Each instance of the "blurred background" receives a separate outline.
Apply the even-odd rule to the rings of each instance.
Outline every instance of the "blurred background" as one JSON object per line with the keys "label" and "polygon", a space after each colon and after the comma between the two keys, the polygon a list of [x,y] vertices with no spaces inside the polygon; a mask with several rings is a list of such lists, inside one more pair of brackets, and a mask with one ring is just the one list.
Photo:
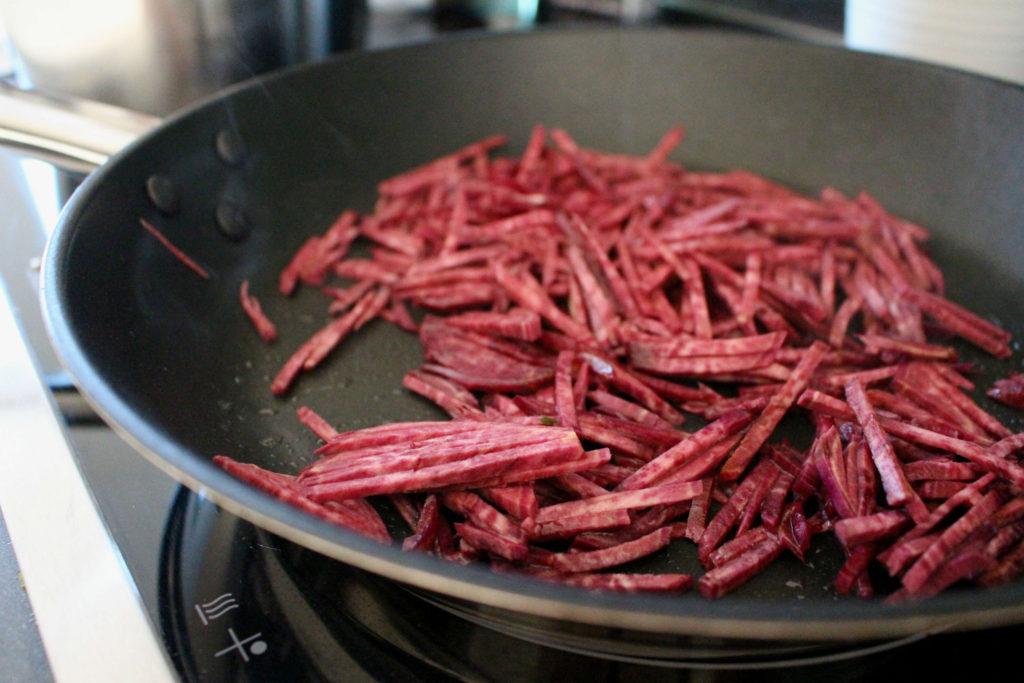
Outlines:
{"label": "blurred background", "polygon": [[1024,83],[1024,2],[1018,0],[644,0],[93,0],[0,0],[0,76],[22,87],[88,98],[161,116],[227,84],[286,65],[320,59],[340,50],[382,48],[468,29],[521,30],[544,25],[583,22],[722,26],[820,43],[899,54],[961,67]]}

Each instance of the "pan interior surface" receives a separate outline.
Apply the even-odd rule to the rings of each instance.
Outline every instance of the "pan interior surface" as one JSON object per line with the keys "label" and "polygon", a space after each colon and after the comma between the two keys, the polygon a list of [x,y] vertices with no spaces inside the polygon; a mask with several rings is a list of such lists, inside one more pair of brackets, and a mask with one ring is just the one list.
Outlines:
{"label": "pan interior surface", "polygon": [[[306,237],[323,231],[343,208],[371,210],[377,181],[495,132],[510,135],[509,151],[519,153],[534,123],[565,128],[583,145],[619,152],[645,152],[672,124],[685,123],[689,135],[674,158],[692,169],[747,169],[811,194],[827,184],[849,193],[867,189],[890,210],[933,229],[932,254],[947,274],[949,296],[1021,335],[1018,303],[1024,296],[1024,90],[1001,83],[911,62],[730,34],[638,30],[549,32],[462,40],[342,58],[251,82],[186,112],[132,146],[90,177],[68,206],[47,253],[43,296],[57,349],[87,397],[142,451],[176,477],[242,516],[319,552],[418,586],[495,606],[563,619],[672,632],[767,638],[869,638],[951,626],[972,627],[1024,619],[1024,585],[961,591],[919,604],[893,606],[835,598],[829,586],[842,557],[825,543],[807,566],[786,558],[729,599],[709,604],[693,594],[674,597],[598,595],[401,554],[312,519],[233,480],[209,463],[218,452],[277,471],[294,472],[311,460],[315,441],[293,416],[296,406],[309,405],[344,430],[399,420],[437,419],[438,411],[400,388],[403,374],[421,361],[417,339],[379,320],[347,341],[320,370],[301,379],[286,400],[272,398],[268,382],[293,350],[324,323],[323,294],[305,287],[290,301],[276,294],[277,275]],[[260,343],[238,306],[238,284],[246,278],[282,334],[272,347]],[[174,261],[136,222],[148,218],[213,275],[203,281]],[[159,213],[147,199],[145,183],[155,173],[170,179],[181,197],[176,213]],[[1002,364],[963,347],[964,360],[977,362],[981,387],[1020,365],[1016,358]],[[695,552],[681,545],[641,567],[697,571]],[[250,232],[239,242],[225,238],[215,218],[226,206],[239,212]],[[245,145],[241,164],[227,164],[218,156],[214,140],[228,129]],[[1018,416],[995,410],[1015,432],[1023,426]]]}

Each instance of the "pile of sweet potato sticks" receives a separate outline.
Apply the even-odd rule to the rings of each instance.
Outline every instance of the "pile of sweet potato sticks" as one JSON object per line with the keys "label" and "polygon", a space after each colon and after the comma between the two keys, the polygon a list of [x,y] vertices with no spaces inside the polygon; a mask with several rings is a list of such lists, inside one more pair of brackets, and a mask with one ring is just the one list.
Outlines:
{"label": "pile of sweet potato sticks", "polygon": [[[703,595],[716,598],[742,585],[784,552],[804,560],[814,536],[833,531],[847,556],[834,588],[866,597],[884,591],[894,600],[931,595],[964,580],[988,586],[1014,579],[1024,567],[1024,470],[1016,457],[1024,442],[968,396],[975,388],[952,343],[954,336],[998,358],[1010,357],[1009,333],[944,297],[943,274],[922,248],[928,231],[888,212],[866,193],[850,199],[832,188],[811,199],[749,172],[694,173],[667,159],[684,135],[674,128],[645,157],[605,153],[582,147],[563,130],[535,127],[521,157],[494,156],[504,137],[489,138],[378,184],[379,200],[367,216],[346,210],[324,234],[309,238],[280,274],[280,292],[287,297],[300,285],[322,289],[332,319],[291,355],[271,384],[279,396],[328,359],[333,349],[376,317],[418,334],[426,362],[406,375],[404,385],[450,414],[452,421],[399,423],[340,433],[308,407],[298,416],[322,441],[314,462],[293,477],[217,456],[225,470],[313,514],[386,543],[393,541],[378,512],[391,505],[410,527],[402,546],[461,562],[486,561],[495,569],[596,589],[678,591],[691,587],[690,575],[638,573],[622,566],[677,542],[693,542],[706,571],[696,584]],[[272,341],[276,331],[244,283],[242,304],[264,340]],[[783,418],[809,424],[807,448],[786,443],[776,432]],[[349,254],[356,239],[369,244],[363,259]]]}

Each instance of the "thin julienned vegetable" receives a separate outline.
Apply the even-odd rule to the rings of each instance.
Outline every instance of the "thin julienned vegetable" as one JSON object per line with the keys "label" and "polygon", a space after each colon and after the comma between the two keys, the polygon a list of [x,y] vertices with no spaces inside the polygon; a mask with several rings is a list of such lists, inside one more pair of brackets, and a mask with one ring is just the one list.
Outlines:
{"label": "thin julienned vegetable", "polygon": [[[564,131],[534,127],[522,157],[491,156],[505,138],[491,137],[380,183],[373,213],[345,212],[323,233],[305,241],[278,276],[282,295],[302,286],[323,288],[331,320],[292,353],[271,385],[279,396],[329,358],[338,345],[378,316],[418,335],[426,362],[406,374],[403,385],[453,416],[450,422],[398,423],[340,433],[307,406],[297,416],[322,442],[313,461],[293,478],[217,456],[226,471],[333,524],[388,542],[377,508],[394,507],[411,531],[402,546],[456,561],[489,560],[494,569],[597,590],[676,591],[690,589],[692,577],[618,570],[675,543],[694,543],[708,571],[696,583],[701,594],[715,599],[739,588],[785,551],[803,560],[815,536],[833,531],[847,558],[834,582],[838,594],[875,595],[870,569],[880,566],[902,585],[889,600],[928,596],[964,580],[987,586],[1012,580],[1024,569],[1024,434],[1014,434],[967,393],[975,389],[952,335],[1000,359],[1011,355],[1009,332],[944,297],[945,279],[926,253],[927,230],[891,214],[865,192],[851,199],[830,187],[809,198],[749,172],[691,172],[668,159],[684,132],[673,128],[646,156],[611,155],[581,146]],[[803,451],[778,441],[779,423],[796,418],[809,422],[815,437]],[[1012,406],[1024,406],[1024,380],[1014,375],[995,384],[989,395]],[[242,283],[241,303],[265,339],[269,321]],[[369,258],[348,256],[358,239],[370,243]],[[189,267],[194,266],[163,238],[161,242]]]}

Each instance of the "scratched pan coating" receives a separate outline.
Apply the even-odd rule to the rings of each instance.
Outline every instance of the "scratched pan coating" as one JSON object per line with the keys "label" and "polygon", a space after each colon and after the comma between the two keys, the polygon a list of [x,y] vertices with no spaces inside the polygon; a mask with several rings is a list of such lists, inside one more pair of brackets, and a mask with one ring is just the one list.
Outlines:
{"label": "scratched pan coating", "polygon": [[[1024,256],[1024,92],[1020,87],[918,63],[736,34],[658,30],[573,30],[472,38],[339,58],[249,82],[185,111],[127,149],[87,179],[65,210],[44,260],[44,301],[54,343],[82,390],[104,416],[144,454],[172,475],[250,521],[326,555],[420,588],[519,613],[656,633],[779,639],[875,638],[953,625],[962,629],[1024,620],[1024,582],[991,590],[965,589],[920,603],[897,606],[835,598],[827,587],[839,564],[836,550],[823,542],[807,567],[785,557],[741,591],[714,603],[695,596],[632,596],[596,594],[454,565],[375,544],[298,512],[233,479],[213,466],[210,457],[220,452],[276,470],[295,471],[309,460],[314,441],[293,416],[297,404],[311,405],[342,429],[439,416],[435,409],[400,388],[402,375],[421,360],[416,339],[379,320],[352,338],[284,400],[272,398],[267,384],[285,358],[323,322],[324,297],[306,288],[288,302],[274,293],[279,271],[306,236],[320,232],[342,208],[371,209],[376,181],[492,133],[508,133],[511,152],[519,152],[534,122],[567,128],[582,144],[612,151],[643,152],[673,124],[685,122],[690,134],[673,158],[695,169],[745,168],[810,193],[829,183],[846,192],[868,190],[894,211],[934,230],[933,254],[948,276],[950,297],[1020,333]],[[247,277],[282,334],[276,345],[264,346],[250,329],[237,302],[238,282]],[[206,282],[181,267],[135,221],[145,215],[214,275]],[[179,187],[180,212],[163,216],[146,200],[145,180],[156,172],[166,175]],[[236,243],[221,236],[213,216],[225,200],[242,208],[251,234]],[[232,166],[218,159],[213,141],[221,130],[234,130],[245,146],[244,163]],[[678,542],[669,553],[641,565],[659,569],[697,569],[692,546]],[[980,361],[979,387],[1020,365],[1019,356],[999,363],[964,348],[964,357]],[[1018,416],[995,410],[1014,430],[1022,427]]]}

